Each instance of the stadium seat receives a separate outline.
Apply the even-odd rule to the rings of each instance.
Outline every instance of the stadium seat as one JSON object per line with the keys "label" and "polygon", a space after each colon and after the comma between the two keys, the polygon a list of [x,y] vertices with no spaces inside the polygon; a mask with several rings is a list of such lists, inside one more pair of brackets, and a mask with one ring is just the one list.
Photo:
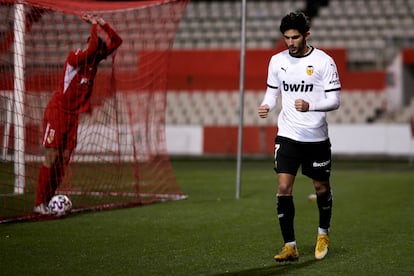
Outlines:
{"label": "stadium seat", "polygon": [[[351,69],[383,69],[394,56],[386,54],[378,61],[379,53],[390,47],[414,47],[414,31],[410,31],[414,23],[414,1],[398,0],[394,1],[386,0],[358,0],[352,1],[330,0],[329,5],[321,7],[318,17],[314,18],[312,22],[312,42],[315,46],[328,48],[347,47],[349,54],[349,65]],[[206,22],[213,22],[222,29],[232,29],[232,33],[228,32],[223,42],[223,32],[214,32],[202,43],[195,43],[196,47],[219,48],[217,47],[235,48],[239,47],[239,42],[233,38],[238,37],[241,5],[238,1],[193,1],[189,3],[187,12],[182,21],[180,30],[177,35],[177,41],[182,41],[181,36],[188,36],[185,32],[185,26],[196,20],[202,20]],[[285,0],[279,1],[268,1],[260,0],[247,2],[247,22],[246,27],[248,34],[246,38],[246,47],[251,48],[271,48],[280,36],[277,27],[282,16],[288,11],[304,9],[306,2]],[[198,40],[203,40],[203,36],[208,35],[211,27],[206,24],[189,34]],[[364,50],[368,48],[362,43],[349,42],[356,37],[360,40],[373,41],[373,53]],[[390,45],[387,41],[394,38],[401,28],[405,30],[404,37],[400,34],[396,38],[400,43]],[[175,44],[175,48],[188,48],[186,43]],[[396,53],[397,49],[386,51],[389,53]],[[237,22],[230,26],[230,22]]]}

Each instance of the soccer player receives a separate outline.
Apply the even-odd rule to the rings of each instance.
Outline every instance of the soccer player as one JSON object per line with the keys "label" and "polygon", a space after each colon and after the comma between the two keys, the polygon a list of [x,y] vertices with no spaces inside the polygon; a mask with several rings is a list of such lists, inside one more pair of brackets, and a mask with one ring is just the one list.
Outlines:
{"label": "soccer player", "polygon": [[324,52],[307,44],[310,34],[310,28],[309,19],[301,12],[291,12],[281,19],[280,29],[285,43],[288,49],[272,56],[269,62],[266,93],[262,102],[258,109],[258,115],[262,118],[266,118],[271,110],[275,108],[278,98],[282,99],[282,108],[278,118],[278,131],[275,141],[274,162],[274,169],[277,174],[278,187],[277,192],[277,213],[284,245],[280,253],[273,257],[277,262],[298,260],[299,256],[295,238],[294,225],[295,208],[292,194],[296,174],[300,166],[302,173],[312,179],[313,184],[317,197],[317,204],[319,212],[319,223],[315,254],[315,259],[323,259],[328,251],[330,221],[332,212],[332,193],[330,183],[331,159],[331,149],[326,118],[326,112],[340,108],[340,83],[336,66],[334,60]]}
{"label": "soccer player", "polygon": [[[63,75],[58,90],[54,93],[47,106],[44,114],[43,123],[43,145],[45,149],[45,159],[39,171],[37,188],[35,202],[34,212],[39,214],[46,215],[50,214],[47,204],[53,196],[63,178],[65,169],[69,163],[72,153],[76,146],[77,140],[77,131],[79,123],[79,114],[86,112],[90,112],[91,108],[90,98],[92,94],[94,79],[97,72],[99,63],[113,53],[122,44],[122,39],[111,26],[100,17],[88,14],[81,17],[85,21],[91,24],[90,34],[86,48],[70,52],[67,57],[64,66]],[[108,35],[109,39],[108,45],[98,34],[98,26]]]}

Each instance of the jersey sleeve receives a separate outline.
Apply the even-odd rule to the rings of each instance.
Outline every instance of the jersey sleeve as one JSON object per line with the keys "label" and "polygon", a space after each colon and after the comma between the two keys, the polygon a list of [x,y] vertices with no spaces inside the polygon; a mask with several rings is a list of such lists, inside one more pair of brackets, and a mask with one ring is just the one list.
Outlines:
{"label": "jersey sleeve", "polygon": [[325,68],[323,76],[324,88],[325,92],[338,91],[342,88],[341,87],[339,76],[337,69],[337,67],[333,59],[329,56],[327,56],[327,61],[325,64]]}
{"label": "jersey sleeve", "polygon": [[334,61],[331,57],[327,56],[327,62],[326,60],[323,76],[323,83],[324,87],[325,97],[315,102],[309,102],[309,111],[320,111],[324,112],[338,109],[340,105],[340,93],[341,87],[336,65]]}
{"label": "jersey sleeve", "polygon": [[327,92],[325,98],[316,102],[309,102],[309,111],[321,111],[323,112],[335,110],[339,108],[340,104],[340,92],[338,91],[332,91],[328,93]]}
{"label": "jersey sleeve", "polygon": [[280,93],[279,80],[277,76],[277,73],[275,69],[276,67],[276,62],[274,57],[273,56],[269,63],[268,69],[267,84],[266,92],[262,102],[261,105],[268,105],[270,111],[273,110],[276,105],[278,97]]}
{"label": "jersey sleeve", "polygon": [[107,23],[105,23],[102,27],[102,28],[108,35],[110,39],[110,41],[108,47],[108,52],[107,54],[108,56],[112,54],[122,43],[122,39],[116,31]]}
{"label": "jersey sleeve", "polygon": [[277,61],[275,57],[272,57],[269,63],[268,68],[267,83],[267,87],[275,89],[278,89],[279,87],[279,78],[278,80],[276,69],[275,71]]}
{"label": "jersey sleeve", "polygon": [[81,64],[89,58],[95,55],[96,49],[97,51],[98,43],[97,24],[92,24],[91,26],[91,30],[87,48],[84,50],[80,49],[76,51],[71,51],[68,56],[67,59],[68,64],[72,66],[76,67]]}

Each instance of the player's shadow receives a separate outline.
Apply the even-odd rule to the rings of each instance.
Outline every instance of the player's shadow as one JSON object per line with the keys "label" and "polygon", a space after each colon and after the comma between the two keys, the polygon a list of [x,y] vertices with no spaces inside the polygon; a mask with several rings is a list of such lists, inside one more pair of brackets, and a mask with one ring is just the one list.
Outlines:
{"label": "player's shadow", "polygon": [[[279,275],[291,272],[292,274],[296,271],[303,271],[304,268],[311,266],[318,262],[325,261],[323,260],[316,260],[313,256],[313,246],[306,247],[302,247],[302,252],[306,254],[302,257],[296,262],[277,263],[265,267],[253,268],[244,270],[228,272],[224,273],[214,274],[215,276],[228,275],[247,276],[256,275],[260,276],[271,275]],[[328,258],[333,259],[338,258],[338,256],[349,254],[348,249],[337,247],[334,251],[330,252]]]}
{"label": "player's shadow", "polygon": [[291,262],[276,264],[272,266],[256,268],[249,269],[245,270],[230,272],[218,274],[215,274],[216,276],[227,275],[248,276],[255,275],[276,275],[283,274],[289,272],[295,271],[296,270],[300,270],[313,264],[319,261],[315,259],[311,259],[306,261],[300,262]]}

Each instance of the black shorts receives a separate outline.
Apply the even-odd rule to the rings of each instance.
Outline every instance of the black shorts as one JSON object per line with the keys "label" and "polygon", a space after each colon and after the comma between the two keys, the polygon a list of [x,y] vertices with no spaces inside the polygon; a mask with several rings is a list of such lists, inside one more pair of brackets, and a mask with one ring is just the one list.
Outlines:
{"label": "black shorts", "polygon": [[274,154],[275,166],[274,168],[277,173],[287,173],[295,176],[300,166],[302,167],[302,174],[307,176],[315,180],[324,181],[329,180],[331,168],[331,144],[329,139],[321,142],[299,142],[285,137],[277,136],[275,140],[275,150]]}

